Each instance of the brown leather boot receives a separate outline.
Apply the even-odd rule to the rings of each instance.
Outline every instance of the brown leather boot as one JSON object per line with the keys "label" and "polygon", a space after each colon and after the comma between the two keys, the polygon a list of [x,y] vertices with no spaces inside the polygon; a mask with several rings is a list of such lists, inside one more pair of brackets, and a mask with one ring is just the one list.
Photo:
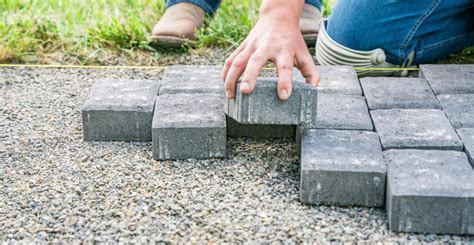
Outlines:
{"label": "brown leather boot", "polygon": [[300,29],[305,41],[308,46],[314,46],[316,43],[317,37],[319,32],[321,19],[322,15],[320,10],[312,5],[308,4],[304,4],[303,10],[301,14],[300,21]]}
{"label": "brown leather boot", "polygon": [[181,47],[183,44],[194,45],[196,31],[202,26],[204,20],[205,14],[203,9],[191,3],[179,3],[169,7],[159,21],[154,27],[150,38],[150,42],[155,45],[162,47]]}

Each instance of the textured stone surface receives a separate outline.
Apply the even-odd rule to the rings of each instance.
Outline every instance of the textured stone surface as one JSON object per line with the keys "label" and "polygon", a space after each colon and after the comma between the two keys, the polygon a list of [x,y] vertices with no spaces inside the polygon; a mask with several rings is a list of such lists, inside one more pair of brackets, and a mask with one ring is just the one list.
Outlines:
{"label": "textured stone surface", "polygon": [[389,110],[379,110],[371,111],[371,113],[375,128],[379,135],[384,149],[402,149],[406,148],[425,149],[462,150],[463,146],[458,136],[452,127],[446,116],[441,110],[427,109],[408,109],[404,110],[394,109]]}
{"label": "textured stone surface", "polygon": [[474,228],[472,208],[474,204],[474,176],[473,171],[464,153],[451,151],[403,150],[390,150],[383,153],[388,165],[387,192],[386,206],[390,229],[399,232],[412,232],[454,234],[474,234]]}
{"label": "textured stone surface", "polygon": [[301,176],[300,199],[303,203],[315,204],[338,205],[344,206],[349,205],[377,207],[383,206],[385,189],[386,169],[378,136],[373,132],[306,129],[299,132],[301,158]]}
{"label": "textured stone surface", "polygon": [[[362,91],[356,72],[352,67],[348,66],[318,66],[318,70],[321,76],[319,87],[319,92],[322,93],[350,94],[351,95],[362,95]],[[301,74],[298,70],[294,70],[294,79],[304,81],[304,79]]]}
{"label": "textured stone surface", "polygon": [[316,128],[331,129],[363,130],[373,131],[373,126],[364,97],[355,95],[342,95],[336,94],[320,93],[318,96],[318,100],[316,122]]}
{"label": "textured stone surface", "polygon": [[225,107],[225,111],[228,116],[240,123],[249,124],[266,124],[289,125],[306,125],[311,126],[315,125],[317,108],[317,88],[297,80],[293,81],[293,88],[292,93],[289,99],[285,101],[279,99],[277,93],[277,78],[259,78],[256,87],[253,92],[247,95],[240,92],[240,83],[237,84],[235,99],[226,99]]}
{"label": "textured stone surface", "polygon": [[185,93],[189,94],[198,93],[224,93],[224,84],[221,77],[222,67],[220,66],[212,66],[182,65],[168,66],[161,83],[160,94],[170,94]]}
{"label": "textured stone surface", "polygon": [[474,94],[444,94],[442,95],[438,95],[438,98],[441,103],[442,107],[444,111],[447,115],[452,124],[456,128],[474,128]]}
{"label": "textured stone surface", "polygon": [[274,139],[287,138],[294,138],[295,136],[296,127],[293,125],[271,125],[249,124],[241,124],[237,122],[233,119],[227,116],[227,136],[231,137],[262,138]]}
{"label": "textured stone surface", "polygon": [[435,94],[453,94],[474,93],[474,65],[471,64],[467,65],[444,65],[420,65],[420,77],[427,79]]}
{"label": "textured stone surface", "polygon": [[158,95],[156,102],[152,128],[153,142],[153,152],[154,158],[158,160],[169,159],[183,159],[194,158],[198,159],[213,158],[221,158],[226,156],[226,121],[222,106],[223,96],[215,94],[203,94],[200,96],[185,94]]}
{"label": "textured stone surface", "polygon": [[[436,243],[447,244],[472,242],[472,237],[440,234],[413,234],[389,232],[385,210],[377,208],[322,206],[306,206],[299,202],[299,166],[294,144],[291,140],[266,140],[230,139],[228,143],[228,159],[162,161],[157,163],[151,156],[151,144],[138,142],[104,142],[84,143],[78,111],[84,102],[95,79],[106,77],[145,79],[157,77],[162,73],[156,69],[75,69],[11,68],[0,68],[0,79],[5,89],[0,97],[6,107],[0,106],[0,158],[3,164],[0,170],[2,190],[0,196],[1,241],[8,244],[29,243],[154,243],[256,243],[261,242],[314,244],[323,243],[350,243],[354,241],[378,243]],[[203,55],[192,59],[183,56],[183,60],[202,61]]]}
{"label": "textured stone surface", "polygon": [[417,78],[401,78],[379,77],[373,77],[369,78],[364,78],[360,81],[370,110],[380,109],[439,109],[441,108],[438,101],[432,91],[426,80]]}
{"label": "textured stone surface", "polygon": [[83,135],[85,140],[132,141],[151,141],[151,126],[155,99],[158,93],[160,84],[159,81],[153,80],[110,79],[99,79],[94,84],[91,89],[90,93],[82,108]]}
{"label": "textured stone surface", "polygon": [[465,128],[463,129],[459,129],[457,130],[464,144],[465,148],[465,150],[472,165],[474,168],[474,128]]}

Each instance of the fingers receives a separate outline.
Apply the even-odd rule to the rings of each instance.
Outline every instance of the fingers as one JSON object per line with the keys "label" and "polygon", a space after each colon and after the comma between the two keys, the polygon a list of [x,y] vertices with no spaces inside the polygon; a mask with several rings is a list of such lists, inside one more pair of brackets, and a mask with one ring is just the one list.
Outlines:
{"label": "fingers", "polygon": [[303,51],[305,52],[300,52],[300,54],[296,56],[296,61],[297,67],[301,72],[301,73],[306,80],[306,83],[310,84],[314,86],[318,86],[320,81],[320,75],[314,62],[309,52],[307,51]]}
{"label": "fingers", "polygon": [[256,81],[260,73],[260,72],[267,62],[268,60],[268,54],[261,50],[256,50],[251,56],[249,60],[243,76],[241,84],[240,89],[243,94],[248,94],[252,92],[256,85]]}
{"label": "fingers", "polygon": [[225,78],[225,86],[226,94],[227,98],[234,98],[235,96],[235,90],[237,81],[247,66],[248,61],[253,52],[253,50],[249,48],[244,49],[240,54],[238,54],[232,62],[228,71]]}
{"label": "fingers", "polygon": [[293,55],[289,53],[287,53],[279,56],[276,60],[276,65],[278,73],[278,84],[277,89],[278,91],[278,95],[281,100],[286,100],[290,97],[292,90],[292,81],[293,63],[294,65],[293,59]]}
{"label": "fingers", "polygon": [[235,51],[226,59],[223,67],[222,76],[223,81],[225,81],[226,78],[229,70],[235,58],[245,49],[246,45],[246,41],[243,41]]}

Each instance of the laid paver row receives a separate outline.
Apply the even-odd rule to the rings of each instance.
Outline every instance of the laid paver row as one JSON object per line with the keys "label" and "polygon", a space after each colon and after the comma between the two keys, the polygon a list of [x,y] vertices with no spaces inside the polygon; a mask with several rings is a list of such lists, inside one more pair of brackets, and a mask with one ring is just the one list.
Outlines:
{"label": "laid paver row", "polygon": [[[471,160],[472,136],[470,129],[461,129],[456,133],[454,129],[471,125],[473,118],[472,107],[474,103],[470,94],[464,94],[474,92],[474,66],[441,66],[430,65],[421,67],[421,79],[368,78],[361,81],[362,86],[369,105],[376,130],[380,136],[388,169],[387,174],[386,207],[390,228],[395,231],[464,234],[474,234],[474,172],[467,157]],[[389,89],[380,91],[384,87]],[[460,152],[464,149],[466,153]]]}
{"label": "laid paver row", "polygon": [[[453,103],[450,109],[442,99],[440,104],[426,79],[402,78],[367,78],[360,81],[370,109],[372,118],[382,146],[376,147],[373,139],[360,140],[360,132],[355,132],[328,130],[309,130],[300,132],[301,180],[301,201],[316,204],[341,205],[386,206],[390,228],[395,231],[465,234],[474,234],[474,173],[463,151],[463,144],[451,125],[456,117],[460,125],[468,125],[469,113],[472,107],[469,100],[469,95],[459,95],[453,96],[459,101]],[[472,163],[472,153],[474,134],[470,129],[462,129],[458,131],[466,145],[465,149]],[[381,183],[383,194],[387,188],[385,203],[376,202],[377,198],[373,198],[368,202],[362,198],[376,194]],[[385,173],[381,168],[378,173],[369,167],[377,166],[377,156],[382,155],[383,147],[383,158],[388,167]],[[388,175],[385,187],[385,178],[379,182],[372,176],[382,173]],[[443,107],[450,120],[441,109]],[[344,116],[340,115],[340,120],[344,121]]]}
{"label": "laid paver row", "polygon": [[[156,102],[153,123],[153,152],[156,159],[171,159],[225,157],[226,136],[249,136],[269,138],[294,137],[297,125],[296,136],[301,159],[301,201],[308,204],[352,205],[375,207],[387,206],[391,230],[399,231],[435,232],[461,234],[474,234],[474,221],[471,214],[474,195],[474,173],[464,153],[459,134],[464,142],[466,151],[472,163],[474,135],[471,129],[459,129],[457,134],[440,108],[444,103],[440,96],[441,106],[424,79],[366,79],[361,82],[366,98],[362,97],[362,90],[354,71],[346,67],[319,67],[324,71],[320,88],[315,92],[304,84],[300,74],[294,73],[295,84],[294,101],[284,104],[276,98],[276,79],[268,78],[259,80],[260,96],[240,95],[244,100],[226,101],[227,117],[222,114],[224,97],[217,67],[176,66],[167,70]],[[84,139],[107,140],[107,132],[101,137],[86,137],[100,121],[84,120]],[[93,98],[101,97],[93,91],[85,105],[98,102]],[[83,108],[83,116],[95,113],[90,105]],[[305,105],[303,97],[318,92],[307,98],[318,99]],[[365,98],[369,104],[375,128],[372,124]],[[108,106],[106,110],[120,111],[120,107]],[[446,209],[450,211],[437,216],[437,211]],[[390,82],[389,92],[380,92]],[[111,118],[102,122],[113,124],[116,119]],[[437,179],[442,182],[423,181],[427,178]],[[403,87],[409,88],[408,94],[403,95]],[[126,125],[132,132],[139,128]],[[117,92],[103,89],[103,94]],[[464,185],[452,184],[462,180]],[[453,176],[464,176],[455,181]],[[132,106],[129,112],[139,108]],[[449,115],[448,105],[444,111]],[[446,158],[437,158],[438,153]],[[431,222],[438,219],[446,222]],[[130,116],[123,110],[124,117]],[[411,188],[404,188],[408,182]],[[470,125],[463,122],[460,126]],[[453,164],[453,168],[445,167]]]}
{"label": "laid paver row", "polygon": [[[446,233],[474,234],[474,172],[472,168],[474,164],[473,156],[474,152],[474,65],[420,65],[420,76],[426,78],[453,127],[457,129],[458,134],[463,142],[468,161],[464,160],[464,154],[459,155],[458,159],[454,159],[454,153],[450,153],[453,157],[448,161],[446,152],[442,152],[437,156],[430,156],[435,159],[447,159],[436,167],[437,174],[428,175],[429,179],[421,183],[437,180],[436,177],[445,179],[432,184],[432,189],[430,193],[437,194],[436,203],[431,204],[432,212],[422,211],[427,218],[425,223],[414,223],[404,224],[392,218],[395,228],[398,224],[408,231],[427,230],[431,232]],[[424,199],[419,198],[416,204],[421,210]],[[428,167],[433,165],[431,159],[427,162]],[[399,202],[399,208],[404,208],[403,203]],[[410,227],[403,227],[403,225],[410,225]],[[440,203],[446,204],[442,207]],[[412,217],[411,221],[416,219]]]}

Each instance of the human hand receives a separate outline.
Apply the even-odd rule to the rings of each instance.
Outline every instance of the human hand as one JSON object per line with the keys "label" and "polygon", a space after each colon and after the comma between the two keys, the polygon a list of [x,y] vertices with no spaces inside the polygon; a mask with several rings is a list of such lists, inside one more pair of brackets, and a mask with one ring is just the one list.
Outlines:
{"label": "human hand", "polygon": [[287,100],[291,94],[292,88],[292,78],[293,66],[297,67],[305,78],[307,83],[316,86],[319,84],[320,76],[305,43],[299,28],[299,15],[296,21],[287,19],[280,14],[269,14],[260,18],[247,37],[241,44],[228,58],[225,63],[222,76],[225,83],[226,96],[234,99],[237,80],[242,76],[240,89],[243,94],[250,94],[256,85],[256,81],[262,68],[270,61],[276,65],[278,76],[278,95],[280,99]]}

